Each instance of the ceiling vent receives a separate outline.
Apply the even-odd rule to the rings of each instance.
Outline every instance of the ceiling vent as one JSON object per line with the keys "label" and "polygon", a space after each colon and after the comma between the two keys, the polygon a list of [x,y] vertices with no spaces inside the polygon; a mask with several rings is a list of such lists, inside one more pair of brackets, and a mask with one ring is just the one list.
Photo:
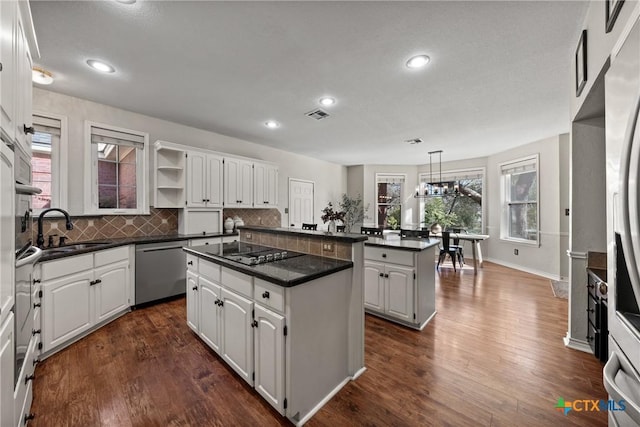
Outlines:
{"label": "ceiling vent", "polygon": [[424,141],[420,138],[416,138],[412,139],[405,140],[405,142],[406,142],[413,145],[418,144],[423,142]]}
{"label": "ceiling vent", "polygon": [[317,109],[306,113],[304,114],[309,117],[314,119],[319,120],[329,117],[328,113],[321,109]]}

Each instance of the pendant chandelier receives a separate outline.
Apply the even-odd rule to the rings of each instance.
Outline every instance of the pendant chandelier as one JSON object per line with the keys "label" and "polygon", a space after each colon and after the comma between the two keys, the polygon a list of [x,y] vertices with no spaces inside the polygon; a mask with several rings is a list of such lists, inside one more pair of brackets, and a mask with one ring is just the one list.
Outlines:
{"label": "pendant chandelier", "polygon": [[[419,198],[440,197],[451,194],[455,195],[459,194],[459,187],[457,181],[442,181],[442,171],[441,160],[442,150],[437,150],[435,151],[428,152],[429,156],[429,182],[420,182],[414,194],[414,198]],[[438,154],[439,174],[439,181],[434,180],[432,158],[434,154]]]}

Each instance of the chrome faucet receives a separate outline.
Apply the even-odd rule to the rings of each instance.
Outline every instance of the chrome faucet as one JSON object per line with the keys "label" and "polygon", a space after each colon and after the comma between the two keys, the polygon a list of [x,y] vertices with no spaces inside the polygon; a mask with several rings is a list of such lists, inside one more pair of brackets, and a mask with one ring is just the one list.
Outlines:
{"label": "chrome faucet", "polygon": [[38,230],[37,239],[36,243],[39,248],[44,248],[43,222],[43,218],[48,212],[55,211],[62,213],[65,217],[66,221],[66,230],[73,230],[73,225],[71,221],[70,215],[65,210],[57,208],[50,208],[41,212],[38,218]]}

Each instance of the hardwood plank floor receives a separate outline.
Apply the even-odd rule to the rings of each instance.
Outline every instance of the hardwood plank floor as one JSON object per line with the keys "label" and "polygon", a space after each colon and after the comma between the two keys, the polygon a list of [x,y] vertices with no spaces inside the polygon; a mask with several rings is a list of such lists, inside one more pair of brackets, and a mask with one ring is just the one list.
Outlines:
{"label": "hardwood plank floor", "polygon": [[[592,355],[565,348],[562,339],[567,331],[567,301],[553,297],[549,280],[486,262],[476,277],[470,269],[455,273],[445,265],[437,275],[437,316],[421,333],[366,315],[366,372],[344,388],[309,421],[308,426],[543,426],[556,425],[579,426],[603,426],[607,424],[606,412],[570,412],[566,416],[554,408],[558,399],[607,399],[602,382],[602,366]],[[34,385],[33,426],[273,426],[289,424],[190,331],[186,324],[185,299],[173,301],[133,311],[41,363],[37,368]]]}

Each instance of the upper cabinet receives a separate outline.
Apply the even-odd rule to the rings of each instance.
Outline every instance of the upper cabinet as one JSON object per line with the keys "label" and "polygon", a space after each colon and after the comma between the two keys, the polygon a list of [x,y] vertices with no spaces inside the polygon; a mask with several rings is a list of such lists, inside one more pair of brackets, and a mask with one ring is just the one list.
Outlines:
{"label": "upper cabinet", "polygon": [[224,162],[224,207],[247,208],[253,207],[253,162],[239,158],[225,157]]}
{"label": "upper cabinet", "polygon": [[223,201],[222,182],[223,184],[223,157],[215,154],[206,153],[194,151],[189,151],[187,154],[188,171],[187,176],[187,206],[196,208],[200,207],[205,208],[222,207]]}
{"label": "upper cabinet", "polygon": [[278,204],[278,167],[272,164],[258,162],[254,162],[253,177],[254,175],[253,201],[254,207],[258,208],[262,207],[267,208],[276,208]]}
{"label": "upper cabinet", "polygon": [[32,83],[31,79],[32,59],[32,54],[38,55],[37,46],[31,20],[31,15],[28,2],[11,0],[2,0],[0,4],[0,27],[2,31],[0,42],[0,124],[2,139],[10,143],[17,143],[26,153],[31,154],[30,135],[33,131],[32,122]]}
{"label": "upper cabinet", "polygon": [[155,208],[180,208],[185,206],[185,164],[186,152],[170,144],[163,141],[158,141],[155,143],[154,158],[154,180],[155,184],[154,201]]}

